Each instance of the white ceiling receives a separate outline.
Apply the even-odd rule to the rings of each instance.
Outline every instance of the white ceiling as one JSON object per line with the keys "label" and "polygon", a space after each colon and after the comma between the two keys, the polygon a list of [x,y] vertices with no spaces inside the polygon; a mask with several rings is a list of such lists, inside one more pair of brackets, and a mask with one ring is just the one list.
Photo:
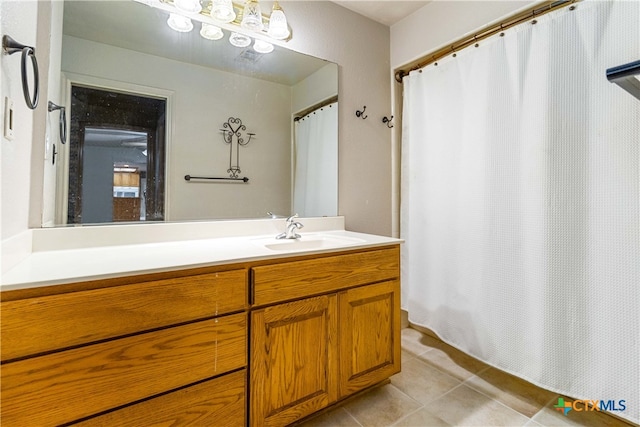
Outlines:
{"label": "white ceiling", "polygon": [[392,25],[419,9],[431,0],[415,0],[411,1],[397,0],[381,0],[377,1],[365,0],[332,0],[333,2],[364,16],[368,18],[388,26]]}

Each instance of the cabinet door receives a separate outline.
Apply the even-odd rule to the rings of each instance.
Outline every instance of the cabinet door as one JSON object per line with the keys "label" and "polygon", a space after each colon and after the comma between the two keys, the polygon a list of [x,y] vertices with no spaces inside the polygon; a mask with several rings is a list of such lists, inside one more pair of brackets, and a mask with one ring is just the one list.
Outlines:
{"label": "cabinet door", "polygon": [[339,293],[339,307],[340,323],[339,332],[340,364],[339,397],[344,397],[379,382],[400,371],[400,301],[399,281],[395,280],[348,290]]}
{"label": "cabinet door", "polygon": [[252,312],[251,335],[251,366],[250,379],[251,401],[250,423],[254,426],[281,426],[289,424],[331,404],[337,397],[337,296],[333,294],[269,307]]}

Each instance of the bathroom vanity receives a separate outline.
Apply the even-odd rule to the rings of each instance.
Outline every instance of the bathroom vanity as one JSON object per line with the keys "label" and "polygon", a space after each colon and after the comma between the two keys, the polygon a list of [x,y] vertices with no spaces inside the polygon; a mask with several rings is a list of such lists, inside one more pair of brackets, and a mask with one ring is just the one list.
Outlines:
{"label": "bathroom vanity", "polygon": [[2,422],[6,426],[78,424],[107,426],[174,425],[289,425],[382,381],[400,370],[399,240],[379,238],[369,241],[361,234],[357,242],[346,246],[319,244],[320,249],[250,251],[244,259],[211,262],[211,265],[175,266],[160,272],[141,271],[32,287],[28,285],[2,291]]}

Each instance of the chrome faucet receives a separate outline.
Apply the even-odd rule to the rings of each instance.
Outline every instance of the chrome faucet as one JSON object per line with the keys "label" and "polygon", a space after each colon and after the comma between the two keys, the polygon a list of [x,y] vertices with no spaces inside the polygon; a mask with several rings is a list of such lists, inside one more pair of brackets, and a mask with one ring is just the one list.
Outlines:
{"label": "chrome faucet", "polygon": [[297,239],[301,237],[295,230],[303,228],[303,224],[294,220],[298,218],[298,214],[295,214],[286,219],[286,231],[276,236],[276,239]]}

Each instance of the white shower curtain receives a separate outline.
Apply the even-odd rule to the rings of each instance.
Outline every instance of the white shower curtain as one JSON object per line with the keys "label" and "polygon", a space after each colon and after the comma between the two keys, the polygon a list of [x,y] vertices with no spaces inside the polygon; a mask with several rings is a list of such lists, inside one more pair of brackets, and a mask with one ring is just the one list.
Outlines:
{"label": "white shower curtain", "polygon": [[434,330],[443,340],[480,359],[541,386],[578,399],[626,401],[626,410],[615,414],[638,423],[640,399],[639,295],[640,279],[640,101],[606,79],[605,69],[640,59],[640,3],[628,1],[598,2],[585,0],[572,11],[566,8],[538,18],[536,24],[526,23],[440,62],[410,74],[404,81],[401,231],[404,239],[402,304],[411,322]]}
{"label": "white shower curtain", "polygon": [[336,102],[316,110],[295,122],[295,154],[294,181],[294,211],[303,217],[336,216],[338,199],[337,188],[338,133],[338,103]]}

